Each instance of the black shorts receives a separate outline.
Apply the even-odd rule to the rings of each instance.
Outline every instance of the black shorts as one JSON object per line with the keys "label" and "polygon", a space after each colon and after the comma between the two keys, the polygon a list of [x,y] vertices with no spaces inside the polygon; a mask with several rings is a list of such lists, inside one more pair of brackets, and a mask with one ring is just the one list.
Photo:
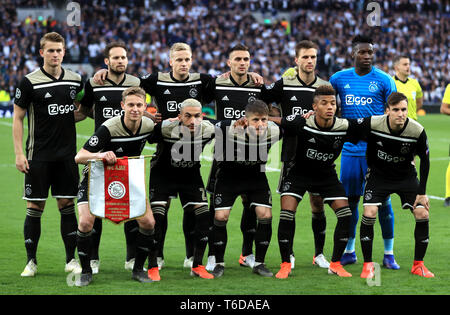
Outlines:
{"label": "black shorts", "polygon": [[51,188],[52,197],[57,198],[64,198],[71,199],[76,198],[79,179],[78,165],[75,163],[74,159],[67,159],[69,160],[53,161],[40,161],[32,160],[28,161],[30,167],[28,174],[25,174],[25,183],[23,199],[30,201],[44,201],[47,199],[49,189]]}
{"label": "black shorts", "polygon": [[214,196],[213,201],[215,210],[230,210],[238,196],[245,195],[250,206],[262,206],[270,208],[272,207],[272,198],[270,189],[265,172],[257,172],[251,175],[247,175],[237,172],[227,171],[219,169],[217,173],[214,190]]}
{"label": "black shorts", "polygon": [[294,173],[289,173],[288,175],[284,176],[280,182],[280,192],[281,196],[290,195],[301,201],[306,191],[308,191],[310,195],[314,195],[321,196],[324,203],[330,203],[335,200],[348,200],[345,190],[342,184],[339,180],[336,173],[332,175],[321,178],[318,178],[313,176],[305,177],[297,175]]}
{"label": "black shorts", "polygon": [[[394,193],[398,194],[401,200],[402,208],[405,209],[413,210],[413,206],[416,199],[419,185],[419,182],[416,176],[401,178],[395,180],[389,179],[379,174],[370,173],[369,169],[366,178],[366,182],[363,203],[364,206],[373,205],[380,206],[390,195]],[[417,207],[423,207],[422,205]]]}
{"label": "black shorts", "polygon": [[211,167],[206,188],[206,191],[211,194],[214,192],[215,183],[216,181],[216,177],[218,169],[216,160],[214,159]]}
{"label": "black shorts", "polygon": [[169,170],[156,167],[152,167],[150,173],[149,196],[151,206],[160,205],[165,206],[169,200],[179,197],[183,208],[184,208],[190,205],[208,205],[206,192],[202,178],[199,169],[185,170],[187,169],[173,170]]}
{"label": "black shorts", "polygon": [[82,173],[82,177],[79,186],[78,185],[77,204],[89,203],[88,202],[88,182],[89,166],[87,165],[83,168]]}

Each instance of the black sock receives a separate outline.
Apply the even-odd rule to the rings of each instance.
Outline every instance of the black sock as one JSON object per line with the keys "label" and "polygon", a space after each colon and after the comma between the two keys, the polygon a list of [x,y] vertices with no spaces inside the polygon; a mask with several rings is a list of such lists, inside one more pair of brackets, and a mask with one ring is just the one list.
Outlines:
{"label": "black sock", "polygon": [[183,231],[185,240],[185,244],[186,256],[188,258],[192,257],[194,255],[195,233],[196,217],[193,208],[189,206],[184,209],[183,216]]}
{"label": "black sock", "polygon": [[[291,235],[290,236],[290,245],[289,254],[295,255],[294,254],[293,248],[294,244],[294,241],[296,225],[296,220],[294,215],[292,223],[292,231],[293,231]],[[295,212],[293,213],[295,214]]]}
{"label": "black sock", "polygon": [[162,219],[161,224],[160,222],[161,230],[161,236],[158,245],[158,252],[157,256],[160,257],[164,258],[164,245],[167,231],[168,227],[168,212],[169,208],[166,207],[165,210],[165,215]]}
{"label": "black sock", "polygon": [[243,237],[242,251],[242,255],[245,256],[252,254],[253,250],[253,243],[255,238],[256,228],[256,213],[254,208],[251,208],[249,202],[243,202],[243,210],[240,227]]}
{"label": "black sock", "polygon": [[92,244],[91,259],[94,260],[99,260],[99,248],[102,230],[102,219],[98,218],[95,218],[92,233]]}
{"label": "black sock", "polygon": [[31,259],[37,264],[36,254],[41,232],[41,218],[43,211],[37,209],[31,208],[27,208],[26,216],[24,224],[24,240],[27,256],[27,264]]}
{"label": "black sock", "polygon": [[208,256],[215,256],[214,249],[214,243],[213,245],[214,239],[213,233],[214,227],[214,219],[215,215],[214,202],[214,196],[211,192],[210,196],[209,211],[209,220],[210,224],[209,226],[208,245]]}
{"label": "black sock", "polygon": [[257,227],[255,237],[255,262],[264,263],[265,258],[270,242],[272,234],[272,218],[266,218],[264,219],[258,219],[257,223]]}
{"label": "black sock", "polygon": [[157,258],[160,251],[161,244],[164,224],[166,212],[166,207],[159,205],[153,205],[152,210],[155,221],[154,236],[154,245],[148,256],[148,269],[150,269],[158,266],[157,263]]}
{"label": "black sock", "polygon": [[203,258],[206,247],[208,243],[209,225],[210,225],[209,216],[209,210],[207,205],[198,208],[194,210],[196,222],[195,227],[195,244],[194,251],[193,268],[197,267],[198,265],[202,265]]}
{"label": "black sock", "polygon": [[419,261],[423,261],[427,248],[428,244],[429,234],[429,219],[416,219],[416,223],[414,232],[415,242],[414,260]]}
{"label": "black sock", "polygon": [[280,213],[280,219],[278,229],[278,241],[280,252],[282,262],[290,262],[290,257],[292,245],[291,244],[295,230],[295,212],[287,210],[282,209]]}
{"label": "black sock", "polygon": [[311,219],[313,233],[314,237],[315,251],[315,257],[323,253],[324,243],[325,245],[326,229],[326,217],[324,212],[320,212],[312,212],[312,221]]}
{"label": "black sock", "polygon": [[363,254],[364,258],[364,262],[372,262],[372,253],[374,233],[374,226],[376,219],[377,218],[370,218],[363,215],[361,220],[360,231],[360,237],[361,247]]}
{"label": "black sock", "polygon": [[135,261],[133,269],[134,272],[143,270],[144,263],[154,246],[154,236],[155,230],[151,229],[147,230],[148,229],[139,228],[136,239],[136,252]]}
{"label": "black sock", "polygon": [[128,261],[135,257],[136,253],[136,240],[139,228],[138,224],[136,220],[132,220],[124,223],[124,231],[126,243],[126,261]]}
{"label": "black sock", "polygon": [[75,210],[74,204],[71,205],[58,210],[60,211],[60,232],[64,243],[66,254],[66,261],[67,263],[74,259],[77,242],[77,231],[78,225]]}
{"label": "black sock", "polygon": [[340,261],[346,247],[348,241],[351,218],[352,213],[349,207],[344,207],[336,210],[335,213],[337,218],[337,222],[334,233],[334,244],[332,257],[331,261],[336,262]]}
{"label": "black sock", "polygon": [[77,244],[78,254],[80,262],[82,269],[82,273],[92,273],[92,270],[90,265],[91,255],[90,257],[91,249],[91,238],[92,230],[88,232],[82,232],[79,230],[77,230]]}
{"label": "black sock", "polygon": [[220,221],[216,220],[215,219],[213,228],[214,242],[213,241],[216,261],[216,263],[223,263],[224,261],[224,255],[227,243],[227,231],[226,227],[227,221]]}

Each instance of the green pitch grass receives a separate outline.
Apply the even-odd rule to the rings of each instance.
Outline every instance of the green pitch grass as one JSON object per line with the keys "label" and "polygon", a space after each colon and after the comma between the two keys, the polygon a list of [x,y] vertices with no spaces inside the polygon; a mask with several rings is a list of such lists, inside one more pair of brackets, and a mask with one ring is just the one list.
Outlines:
{"label": "green pitch grass", "polygon": [[[262,278],[252,273],[250,269],[238,265],[242,238],[239,226],[242,206],[238,198],[231,214],[228,229],[229,240],[225,257],[226,267],[224,276],[218,279],[206,280],[190,277],[188,269],[183,268],[185,253],[182,229],[182,210],[178,200],[174,200],[168,215],[169,224],[165,246],[165,267],[161,270],[161,282],[144,285],[131,280],[130,272],[124,270],[125,248],[123,226],[104,221],[100,252],[101,261],[100,272],[89,287],[83,288],[74,287],[64,271],[65,255],[59,229],[60,216],[54,199],[49,198],[42,220],[42,232],[38,250],[38,275],[33,278],[21,278],[20,274],[26,263],[23,235],[23,226],[25,215],[25,203],[22,199],[23,175],[16,170],[11,131],[12,119],[0,119],[0,145],[3,149],[0,158],[1,179],[0,186],[1,195],[0,202],[1,223],[0,232],[0,294],[59,294],[66,295],[87,294],[108,294],[227,295],[307,295],[326,294],[330,295],[353,294],[361,295],[450,294],[450,270],[447,265],[450,260],[450,231],[448,227],[450,220],[450,208],[443,208],[443,199],[445,191],[445,174],[449,159],[449,126],[450,118],[442,115],[429,115],[419,118],[427,130],[431,153],[431,168],[427,192],[431,196],[430,231],[430,241],[425,261],[428,268],[437,276],[433,279],[426,279],[409,274],[413,259],[414,238],[413,234],[414,220],[409,211],[401,210],[398,196],[393,196],[392,201],[395,213],[395,252],[397,261],[401,266],[400,270],[394,271],[381,268],[380,283],[371,286],[359,277],[362,267],[362,254],[360,250],[358,225],[356,248],[359,261],[354,265],[348,266],[347,270],[354,275],[351,279],[328,275],[326,270],[311,265],[314,250],[308,197],[300,204],[296,219],[297,224],[294,247],[296,258],[295,268],[287,280]],[[279,175],[276,170],[267,173],[273,193],[273,234],[266,261],[267,265],[275,274],[279,269],[280,259],[277,241],[277,230],[280,210],[279,197],[275,192]],[[331,259],[333,233],[336,222],[334,212],[326,207],[327,233],[325,255]],[[79,149],[93,131],[94,124],[91,119],[77,124]],[[379,223],[375,227],[374,262],[382,263],[383,249]],[[211,162],[206,158],[202,167],[202,173],[206,182]],[[155,150],[149,145],[143,153],[150,154]],[[280,166],[277,161],[271,161],[271,170]]]}

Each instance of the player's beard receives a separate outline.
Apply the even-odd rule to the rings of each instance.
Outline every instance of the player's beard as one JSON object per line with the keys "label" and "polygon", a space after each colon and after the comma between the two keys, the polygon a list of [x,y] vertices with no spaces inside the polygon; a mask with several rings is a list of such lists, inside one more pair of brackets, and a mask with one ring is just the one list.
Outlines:
{"label": "player's beard", "polygon": [[123,74],[126,70],[126,68],[125,66],[123,71],[118,71],[111,68],[110,70],[111,74],[113,74],[115,76],[119,76]]}

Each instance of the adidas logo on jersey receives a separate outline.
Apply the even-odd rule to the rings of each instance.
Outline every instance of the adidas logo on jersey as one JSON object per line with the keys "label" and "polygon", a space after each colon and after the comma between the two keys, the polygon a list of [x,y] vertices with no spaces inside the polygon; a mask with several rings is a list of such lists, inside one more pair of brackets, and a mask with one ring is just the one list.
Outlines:
{"label": "adidas logo on jersey", "polygon": [[104,96],[103,95],[100,99],[100,101],[107,101],[107,98]]}
{"label": "adidas logo on jersey", "polygon": [[351,86],[347,83],[344,87],[345,89],[349,89],[350,87]]}
{"label": "adidas logo on jersey", "polygon": [[115,151],[119,153],[123,152],[123,151],[122,147],[120,147]]}
{"label": "adidas logo on jersey", "polygon": [[224,101],[229,101],[229,99],[226,94],[222,99]]}
{"label": "adidas logo on jersey", "polygon": [[377,143],[379,146],[383,146],[382,142],[380,141],[377,142]]}
{"label": "adidas logo on jersey", "polygon": [[47,92],[44,97],[45,98],[50,98],[53,96],[48,92]]}
{"label": "adidas logo on jersey", "polygon": [[169,90],[167,89],[166,89],[163,94],[167,95],[170,94],[171,94]]}
{"label": "adidas logo on jersey", "polygon": [[293,96],[292,96],[290,100],[293,101],[297,101],[297,99],[295,95]]}
{"label": "adidas logo on jersey", "polygon": [[314,138],[310,138],[312,139],[308,140],[308,142],[312,143],[316,143],[315,139]]}

